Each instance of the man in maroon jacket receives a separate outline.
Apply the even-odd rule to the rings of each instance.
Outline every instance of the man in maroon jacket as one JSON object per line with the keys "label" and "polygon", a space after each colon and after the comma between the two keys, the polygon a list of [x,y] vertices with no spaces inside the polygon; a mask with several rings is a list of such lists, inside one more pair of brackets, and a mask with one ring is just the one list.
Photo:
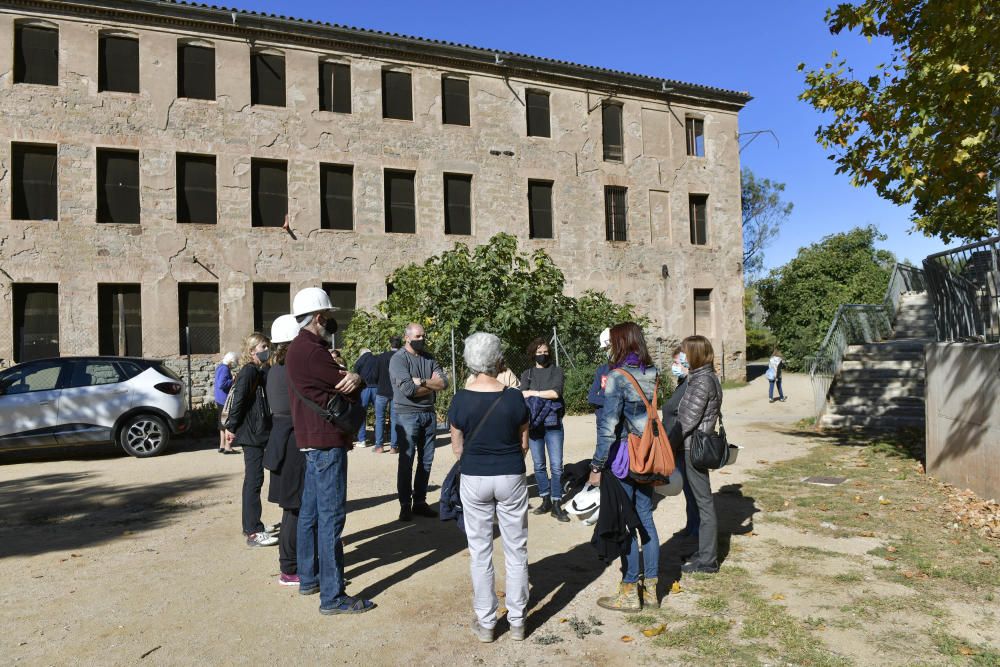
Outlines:
{"label": "man in maroon jacket", "polygon": [[291,411],[298,446],[306,456],[306,470],[298,526],[298,544],[297,563],[300,582],[299,593],[305,595],[320,593],[320,614],[362,613],[375,607],[373,602],[348,596],[345,589],[342,535],[346,520],[347,452],[353,447],[353,434],[346,433],[321,417],[315,409],[326,405],[334,393],[341,393],[353,400],[358,400],[362,384],[360,376],[340,368],[330,356],[329,346],[337,326],[327,294],[321,288],[306,288],[297,293],[293,301],[293,311],[301,330],[287,350],[285,364],[287,371]]}

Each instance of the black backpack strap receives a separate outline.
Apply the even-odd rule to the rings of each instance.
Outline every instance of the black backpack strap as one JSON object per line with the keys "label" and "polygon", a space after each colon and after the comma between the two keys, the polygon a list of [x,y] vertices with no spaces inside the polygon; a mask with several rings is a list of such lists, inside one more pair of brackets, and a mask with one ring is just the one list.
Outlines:
{"label": "black backpack strap", "polygon": [[313,411],[320,416],[326,419],[328,414],[327,410],[322,408],[314,402],[304,396],[296,387],[294,382],[289,377],[288,383],[292,388],[295,394]]}

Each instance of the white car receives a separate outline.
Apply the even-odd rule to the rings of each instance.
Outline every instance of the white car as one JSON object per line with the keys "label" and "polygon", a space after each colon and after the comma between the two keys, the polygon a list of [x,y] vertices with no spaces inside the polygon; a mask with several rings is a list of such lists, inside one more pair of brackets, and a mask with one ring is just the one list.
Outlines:
{"label": "white car", "polygon": [[25,362],[0,372],[0,451],[111,442],[116,443],[129,455],[144,458],[164,452],[173,434],[185,432],[189,426],[184,384],[179,377],[159,360],[123,357],[98,356],[94,357],[62,357]]}

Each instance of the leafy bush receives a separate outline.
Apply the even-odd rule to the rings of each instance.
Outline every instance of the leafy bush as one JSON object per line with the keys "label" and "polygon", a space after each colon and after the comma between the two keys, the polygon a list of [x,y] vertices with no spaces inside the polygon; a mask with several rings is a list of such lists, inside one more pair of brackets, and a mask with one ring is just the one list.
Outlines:
{"label": "leafy bush", "polygon": [[751,328],[746,330],[746,359],[751,361],[765,358],[770,356],[775,344],[775,339],[773,335],[769,330],[762,328]]}

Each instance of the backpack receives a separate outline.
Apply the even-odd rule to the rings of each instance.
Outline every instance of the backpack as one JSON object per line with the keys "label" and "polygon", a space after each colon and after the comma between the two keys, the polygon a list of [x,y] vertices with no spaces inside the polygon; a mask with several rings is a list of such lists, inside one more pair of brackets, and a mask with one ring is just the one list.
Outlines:
{"label": "backpack", "polygon": [[647,412],[647,422],[641,436],[632,433],[628,434],[629,471],[628,477],[635,482],[642,484],[662,484],[667,482],[675,467],[675,462],[667,431],[663,425],[656,407],[658,388],[658,375],[655,382],[652,403],[647,400],[640,386],[633,376],[622,368],[615,369],[630,380],[645,405]]}
{"label": "backpack", "polygon": [[[220,423],[224,426],[228,420],[230,415],[234,396],[235,393],[236,377],[234,377],[233,382],[219,416]],[[254,396],[260,387],[259,376],[255,380],[250,394]],[[247,418],[250,418],[250,413],[248,410]],[[240,369],[249,371],[250,369]]]}

